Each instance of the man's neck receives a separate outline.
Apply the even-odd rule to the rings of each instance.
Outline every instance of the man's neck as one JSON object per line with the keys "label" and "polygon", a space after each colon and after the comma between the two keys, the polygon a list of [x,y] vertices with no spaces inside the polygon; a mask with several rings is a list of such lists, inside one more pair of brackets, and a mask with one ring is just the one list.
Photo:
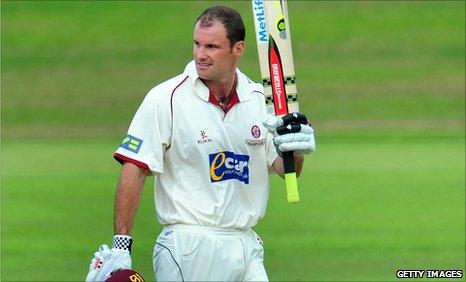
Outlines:
{"label": "man's neck", "polygon": [[227,99],[231,94],[236,87],[237,81],[236,73],[232,78],[225,82],[214,82],[210,81],[202,80],[204,84],[208,87],[211,93],[213,93],[217,100],[220,101]]}

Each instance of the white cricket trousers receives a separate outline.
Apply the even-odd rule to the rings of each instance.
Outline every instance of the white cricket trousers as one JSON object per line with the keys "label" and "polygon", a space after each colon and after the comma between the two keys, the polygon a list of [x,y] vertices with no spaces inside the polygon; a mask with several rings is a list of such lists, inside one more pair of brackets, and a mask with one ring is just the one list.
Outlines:
{"label": "white cricket trousers", "polygon": [[156,281],[269,281],[263,263],[263,251],[262,240],[252,229],[244,230],[227,230],[211,228],[200,226],[176,224],[165,226],[156,241],[153,254],[153,267]]}

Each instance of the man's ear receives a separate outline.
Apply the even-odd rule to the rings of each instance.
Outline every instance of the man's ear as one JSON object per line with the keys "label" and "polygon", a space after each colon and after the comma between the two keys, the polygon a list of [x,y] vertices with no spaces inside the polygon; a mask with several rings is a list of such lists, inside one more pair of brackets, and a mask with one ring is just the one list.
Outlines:
{"label": "man's ear", "polygon": [[242,53],[243,55],[245,49],[245,45],[244,41],[239,41],[235,43],[232,48],[233,54],[236,56],[242,56]]}

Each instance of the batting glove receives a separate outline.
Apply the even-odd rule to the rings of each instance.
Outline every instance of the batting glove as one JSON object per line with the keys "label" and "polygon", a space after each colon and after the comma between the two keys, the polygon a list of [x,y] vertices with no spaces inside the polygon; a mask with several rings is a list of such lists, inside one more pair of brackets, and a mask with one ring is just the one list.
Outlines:
{"label": "batting glove", "polygon": [[86,282],[95,281],[105,281],[109,276],[110,278],[111,273],[120,269],[131,269],[131,264],[132,264],[130,255],[132,240],[131,236],[121,235],[115,235],[113,239],[113,244],[111,249],[105,244],[101,245],[98,251],[94,253],[94,257],[91,262],[89,267],[89,271],[87,275],[85,280]]}
{"label": "batting glove", "polygon": [[279,154],[281,156],[283,152],[293,151],[304,154],[308,154],[316,150],[316,147],[314,134],[314,130],[305,115],[300,113],[293,113],[280,117],[271,115],[267,115],[266,119],[262,123],[274,137],[274,143]]}

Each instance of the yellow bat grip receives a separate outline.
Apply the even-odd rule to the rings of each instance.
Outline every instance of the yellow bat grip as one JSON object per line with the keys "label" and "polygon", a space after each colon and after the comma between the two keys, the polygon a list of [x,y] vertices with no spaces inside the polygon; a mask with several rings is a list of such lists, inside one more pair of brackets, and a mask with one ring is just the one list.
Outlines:
{"label": "yellow bat grip", "polygon": [[297,184],[297,179],[296,174],[297,173],[294,172],[285,174],[285,179],[287,194],[287,199],[289,203],[295,203],[299,202],[299,194]]}
{"label": "yellow bat grip", "polygon": [[299,201],[299,196],[297,184],[297,178],[294,165],[294,159],[293,152],[284,152],[282,156],[283,160],[284,169],[285,175],[285,181],[287,193],[287,199],[289,203],[295,203]]}

